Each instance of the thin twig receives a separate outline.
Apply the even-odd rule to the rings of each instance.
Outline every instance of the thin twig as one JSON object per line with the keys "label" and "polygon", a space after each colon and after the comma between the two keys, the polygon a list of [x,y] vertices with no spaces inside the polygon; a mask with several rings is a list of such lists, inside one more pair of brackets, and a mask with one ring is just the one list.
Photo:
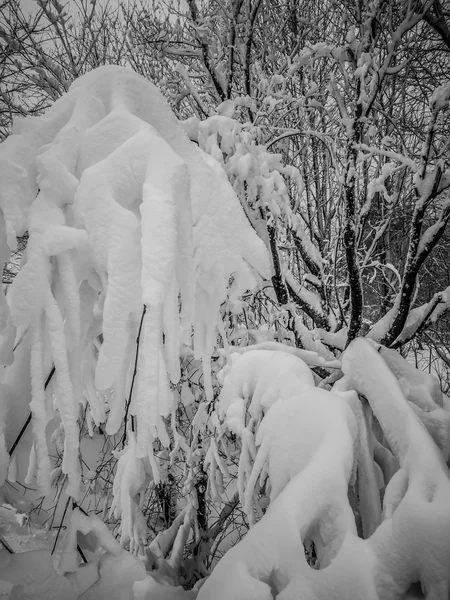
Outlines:
{"label": "thin twig", "polygon": [[61,531],[65,516],[71,500],[70,496],[67,500],[60,524],[59,523],[57,534],[54,543],[51,553],[53,555],[55,551],[59,536]]}
{"label": "thin twig", "polygon": [[[72,501],[72,509],[76,508],[86,516],[88,516],[88,515],[84,509],[74,501]],[[77,550],[81,557],[84,563],[88,563],[88,561],[85,556],[81,548],[77,542]]]}
{"label": "thin twig", "polygon": [[[9,451],[9,455],[12,456],[13,453],[31,422],[32,416],[31,410],[24,424],[12,445]],[[54,364],[47,378],[44,386],[44,390],[46,390],[55,372],[55,367]]]}
{"label": "thin twig", "polygon": [[[131,402],[135,379],[137,374],[137,370],[139,354],[140,340],[143,323],[146,312],[146,305],[144,305],[142,312],[138,333],[136,340],[136,350],[134,368],[130,389],[129,396],[126,404],[125,413],[124,417],[125,429],[122,440],[122,447],[125,447],[126,439],[127,435],[126,426],[128,415],[129,410]],[[133,415],[131,421],[131,428],[134,433],[135,430],[135,425]]]}
{"label": "thin twig", "polygon": [[4,539],[2,535],[0,535],[0,542],[3,546],[10,554],[14,554],[14,552],[7,542]]}

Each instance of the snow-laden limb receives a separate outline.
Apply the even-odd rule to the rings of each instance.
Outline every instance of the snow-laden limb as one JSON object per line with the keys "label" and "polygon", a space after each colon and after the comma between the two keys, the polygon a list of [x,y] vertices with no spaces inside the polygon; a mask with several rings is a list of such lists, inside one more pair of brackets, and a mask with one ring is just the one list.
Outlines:
{"label": "snow-laden limb", "polygon": [[[403,328],[396,338],[392,340],[391,346],[396,348],[401,346],[413,338],[430,322],[435,323],[449,308],[450,297],[449,287],[444,290],[436,293],[429,302],[410,310],[404,323]],[[393,323],[400,305],[400,295],[397,295],[392,308],[380,319],[376,322],[369,332],[368,337],[376,341],[382,341],[387,334]]]}
{"label": "snow-laden limb", "polygon": [[147,571],[158,571],[159,574],[163,574],[173,585],[178,584],[178,574],[185,546],[191,531],[195,511],[193,503],[188,503],[175,519],[170,527],[164,531],[159,533],[146,550],[146,565]]}
{"label": "snow-laden limb", "polygon": [[[315,330],[309,330],[305,325],[301,317],[295,314],[293,325],[294,324],[295,333],[304,349],[316,353],[321,357],[328,361],[328,369],[331,363],[336,360],[333,353],[322,340],[321,337],[316,335]],[[295,312],[295,308],[291,307],[291,312]]]}
{"label": "snow-laden limb", "polygon": [[297,303],[307,315],[313,319],[316,325],[327,330],[330,329],[330,325],[328,316],[325,312],[321,296],[315,291],[311,291],[297,281],[289,269],[284,266],[283,272],[286,283],[291,294],[295,299]]}
{"label": "snow-laden limb", "polygon": [[[42,385],[49,354],[54,362],[57,386],[55,401],[64,425],[63,472],[69,475],[69,494],[76,497],[79,491],[78,428],[79,405],[88,402],[88,417],[100,425],[108,414],[107,433],[117,433],[126,413],[136,419],[135,461],[148,456],[152,462],[153,442],[158,436],[164,446],[170,442],[163,419],[172,413],[175,401],[168,382],[176,383],[180,376],[180,343],[191,345],[193,325],[195,355],[202,360],[208,397],[212,398],[209,359],[216,342],[219,307],[225,300],[255,286],[259,277],[270,278],[270,263],[265,245],[251,228],[221,165],[192,144],[157,88],[127,68],[106,66],[82,76],[41,118],[24,120],[0,150],[0,170],[7,177],[0,191],[0,232],[5,232],[0,243],[14,248],[15,236],[30,231],[25,264],[11,286],[8,295],[11,327],[43,322],[43,332],[33,341],[33,408],[40,487],[44,491],[50,469],[42,467],[44,422]],[[147,309],[140,348],[136,341],[143,305]],[[131,356],[137,357],[134,375]]]}
{"label": "snow-laden limb", "polygon": [[43,356],[43,343],[44,321],[41,316],[36,316],[32,325],[32,336],[30,365],[32,392],[32,398],[30,403],[30,407],[33,417],[34,448],[36,453],[37,465],[37,483],[39,493],[43,496],[49,492],[50,474],[51,466],[46,437],[46,429],[49,418],[47,412],[45,393],[45,382],[46,374],[44,373]]}
{"label": "snow-laden limb", "polygon": [[[382,344],[391,345],[402,332],[408,317],[416,285],[417,275],[422,265],[441,238],[444,232],[450,216],[450,204],[447,188],[440,189],[439,185],[442,177],[444,165],[443,160],[439,161],[433,170],[427,170],[427,165],[432,143],[437,112],[433,111],[426,138],[423,144],[420,167],[413,179],[417,197],[410,229],[408,250],[399,293],[392,309],[393,313],[388,328],[381,339]],[[436,221],[422,232],[422,223],[427,208],[440,194],[442,199],[440,214]]]}
{"label": "snow-laden limb", "polygon": [[387,599],[400,599],[414,581],[420,580],[428,598],[444,600],[448,597],[450,581],[449,569],[450,559],[450,548],[448,542],[450,534],[450,514],[448,508],[450,501],[450,483],[447,468],[438,448],[403,395],[398,381],[373,346],[364,339],[357,339],[348,347],[343,357],[343,370],[358,392],[365,395],[401,468],[387,486],[384,502],[384,520],[369,541],[378,557],[377,590],[380,597]]}
{"label": "snow-laden limb", "polygon": [[232,363],[224,369],[220,377],[225,378],[219,401],[219,416],[224,420],[227,427],[237,435],[241,435],[246,426],[245,418],[247,413],[256,421],[278,400],[287,398],[313,386],[314,380],[311,372],[307,365],[297,357],[291,354],[277,350],[254,349],[248,346],[248,351],[242,354],[232,353]]}
{"label": "snow-laden limb", "polygon": [[380,354],[398,380],[403,393],[407,399],[426,411],[431,411],[443,405],[442,393],[439,382],[434,376],[416,368],[409,362],[402,357],[397,351],[380,346],[378,350]]}
{"label": "snow-laden limb", "polygon": [[[330,597],[341,599],[401,600],[414,582],[420,580],[427,598],[447,600],[449,588],[450,483],[447,468],[439,450],[412,408],[418,405],[406,401],[398,381],[411,370],[388,353],[387,359],[393,364],[394,375],[373,343],[360,338],[351,343],[343,355],[342,363],[345,377],[335,385],[336,394],[316,388],[304,373],[296,376],[294,363],[281,376],[287,385],[285,389],[280,381],[271,389],[268,380],[277,378],[276,362],[271,370],[267,349],[232,356],[232,364],[223,370],[224,384],[219,406],[225,425],[241,437],[247,488],[241,495],[248,516],[252,517],[255,485],[267,474],[272,500],[267,511],[242,541],[225,555],[200,591],[199,600],[211,598],[256,599],[267,598],[320,600]],[[359,472],[359,508],[365,540],[357,538],[355,520],[346,495],[355,466]],[[384,456],[390,452],[381,446],[373,435],[372,411],[396,460]],[[312,570],[305,560],[304,547],[312,540],[317,554],[316,568]],[[381,515],[378,488],[386,486]],[[365,396],[369,403],[362,406],[354,390]],[[253,446],[244,443],[249,434],[254,439]],[[432,390],[428,389],[429,401],[443,411],[432,399]]]}
{"label": "snow-laden limb", "polygon": [[319,353],[312,350],[307,350],[272,341],[264,341],[249,346],[241,347],[234,346],[230,348],[230,352],[243,354],[257,350],[275,351],[286,352],[299,358],[311,367],[320,366],[332,369],[340,369],[341,365],[340,361],[334,358],[330,360],[321,356]]}
{"label": "snow-laden limb", "polygon": [[[191,139],[197,141],[201,149],[221,163],[241,202],[248,219],[257,233],[271,251],[275,274],[275,289],[279,303],[286,304],[288,289],[295,302],[299,306],[322,327],[330,329],[335,325],[332,313],[328,313],[328,300],[325,292],[324,267],[325,263],[320,251],[312,242],[311,233],[306,231],[304,224],[307,220],[306,215],[301,218],[301,201],[305,186],[301,173],[293,164],[283,165],[283,156],[268,151],[277,140],[272,140],[269,145],[264,145],[259,127],[249,122],[242,124],[232,117],[238,104],[248,106],[249,97],[227,101],[226,109],[218,107],[218,114],[200,121],[196,118],[187,119],[183,124]],[[319,296],[299,287],[292,276],[289,283],[280,269],[274,236],[276,224],[288,239],[292,238],[301,259],[309,271],[308,275],[318,291]],[[281,134],[280,139],[287,135],[302,133],[298,131]]]}
{"label": "snow-laden limb", "polygon": [[[257,431],[256,440],[257,453],[251,474],[246,489],[244,504],[247,514],[251,515],[253,489],[266,463],[270,486],[270,497],[271,503],[276,498],[295,475],[301,472],[317,458],[320,453],[331,447],[330,433],[334,423],[336,430],[335,443],[344,448],[346,438],[343,432],[348,428],[351,438],[356,438],[356,424],[352,422],[352,416],[349,409],[345,407],[345,403],[329,392],[312,386],[298,391],[296,395],[289,394],[286,399],[280,398],[270,409],[263,419]],[[351,454],[350,463],[351,470],[353,462],[353,454]],[[288,455],[290,460],[286,461]]]}
{"label": "snow-laden limb", "polygon": [[[450,288],[446,288],[445,290],[435,293],[430,301],[427,303],[412,309],[409,313],[402,330],[392,345],[395,348],[400,347],[415,337],[429,322],[434,323],[449,309]],[[375,328],[380,326],[377,323],[371,333],[371,337],[375,339],[381,339],[379,335],[376,335]],[[391,313],[392,309],[387,314]],[[393,320],[389,319],[390,323]]]}
{"label": "snow-laden limb", "polygon": [[[232,348],[231,361],[217,376],[223,383],[216,412],[222,424],[218,429],[220,438],[227,430],[241,438],[241,450],[238,468],[238,478],[237,485],[240,499],[247,513],[250,522],[254,523],[253,506],[253,494],[257,481],[267,461],[266,447],[261,449],[256,459],[256,444],[261,444],[262,440],[258,427],[260,422],[265,423],[265,415],[270,412],[272,406],[314,388],[314,379],[311,370],[301,358],[302,356],[314,364],[327,362],[315,353],[288,347],[274,342],[268,342],[244,348]],[[204,459],[209,469],[213,492],[217,493],[216,482],[216,472],[217,466],[224,476],[228,475],[218,453],[211,453],[212,446]]]}
{"label": "snow-laden limb", "polygon": [[[202,150],[221,163],[241,202],[248,219],[269,248],[269,244],[266,219],[262,216],[265,210],[276,218],[282,215],[295,219],[291,206],[288,179],[292,186],[298,188],[299,197],[304,189],[304,183],[298,169],[291,165],[283,165],[281,154],[274,154],[262,143],[260,129],[250,123],[240,124],[233,116],[236,101],[246,102],[243,98],[230,102],[223,112],[221,106],[216,110],[220,113],[201,121],[195,118],[187,119],[183,124],[190,138],[196,141]],[[310,251],[315,251],[310,242]]]}
{"label": "snow-laden limb", "polygon": [[67,493],[75,498],[79,495],[80,478],[78,459],[79,437],[79,430],[77,422],[79,407],[78,400],[74,397],[64,336],[64,323],[58,305],[50,293],[45,312],[47,322],[51,351],[55,367],[57,386],[57,405],[64,428],[64,453],[62,467],[63,472],[68,475],[69,483]]}
{"label": "snow-laden limb", "polygon": [[[315,388],[312,376],[307,366],[295,356],[258,350],[241,355],[225,376],[221,409],[227,425],[242,435],[246,405],[250,400],[249,413],[267,406],[256,436],[257,452],[244,500],[249,511],[253,496],[253,487],[266,462],[271,491],[271,504],[262,519],[252,527],[244,539],[224,556],[198,594],[199,600],[212,598],[240,600],[302,597],[317,600],[328,597],[377,599],[371,570],[376,561],[375,554],[357,538],[355,521],[347,497],[348,485],[352,475],[358,430],[356,421],[346,399],[327,391]],[[319,570],[313,570],[306,561],[304,547],[310,541],[314,542]],[[290,363],[290,368],[279,373],[283,360]],[[276,385],[266,391],[270,378],[276,380]],[[241,415],[235,423],[235,412]],[[356,570],[354,560],[360,561]]]}
{"label": "snow-laden limb", "polygon": [[318,340],[327,346],[343,351],[345,347],[347,333],[347,329],[344,325],[338,332],[329,332],[322,329],[318,328],[313,329],[310,334],[314,340]]}
{"label": "snow-laden limb", "polygon": [[324,261],[317,247],[312,242],[305,230],[301,219],[296,215],[292,217],[292,231],[294,235],[294,242],[299,250],[302,257],[313,275],[318,276],[322,274],[323,265]]}
{"label": "snow-laden limb", "polygon": [[416,368],[396,351],[382,346],[378,346],[379,353],[397,379],[403,394],[430,434],[440,449],[445,459],[448,460],[450,453],[450,411],[444,407],[444,398],[438,380],[432,375]]}
{"label": "snow-laden limb", "polygon": [[359,501],[358,509],[361,520],[362,535],[365,539],[372,535],[381,522],[380,477],[378,464],[374,460],[374,439],[371,429],[372,414],[368,405],[362,404],[355,391],[347,387],[348,382],[347,378],[342,378],[333,386],[332,391],[346,400],[354,415],[358,426],[358,435],[355,444],[355,454],[356,484]]}

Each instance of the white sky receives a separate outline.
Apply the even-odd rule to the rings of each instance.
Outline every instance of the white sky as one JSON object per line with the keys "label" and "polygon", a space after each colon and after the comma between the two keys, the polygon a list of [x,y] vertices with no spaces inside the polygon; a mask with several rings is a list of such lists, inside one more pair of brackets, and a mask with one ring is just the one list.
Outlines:
{"label": "white sky", "polygon": [[[36,0],[20,0],[20,5],[24,13],[31,13],[35,12],[38,6]],[[73,0],[59,0],[61,4],[66,6],[75,12],[77,12],[77,3]],[[109,4],[112,6],[115,6],[119,4],[119,0],[109,0]],[[104,0],[101,0],[102,3],[105,3]]]}

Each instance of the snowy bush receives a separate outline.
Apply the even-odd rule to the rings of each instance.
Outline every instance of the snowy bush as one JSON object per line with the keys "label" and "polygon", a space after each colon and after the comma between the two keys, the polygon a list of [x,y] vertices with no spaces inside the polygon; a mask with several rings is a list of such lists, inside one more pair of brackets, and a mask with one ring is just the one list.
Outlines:
{"label": "snowy bush", "polygon": [[[14,248],[16,235],[30,232],[24,265],[9,289],[4,311],[3,354],[11,365],[5,369],[3,384],[3,480],[36,483],[39,495],[49,495],[52,476],[49,444],[58,444],[63,458],[60,471],[67,482],[66,495],[80,502],[85,463],[79,461],[80,431],[78,420],[81,410],[89,432],[102,425],[111,437],[125,426],[122,446],[113,451],[118,461],[110,510],[121,523],[121,538],[133,550],[142,543],[147,527],[137,502],[150,478],[156,486],[162,479],[153,450],[155,439],[165,449],[180,437],[176,429],[177,394],[172,390],[180,379],[180,346],[194,346],[194,358],[200,360],[207,402],[213,401],[210,360],[220,326],[219,307],[228,298],[229,304],[270,274],[270,264],[264,244],[252,230],[220,165],[189,142],[182,128],[155,87],[124,68],[109,67],[82,77],[41,119],[26,119],[1,147],[3,244]],[[33,434],[10,450],[30,409]],[[7,474],[8,452],[12,455]],[[23,403],[17,405],[18,392]]]}
{"label": "snowy bush", "polygon": [[[448,219],[448,196],[443,164],[430,171],[422,154],[422,163],[356,141],[355,121],[341,115],[350,150],[340,174],[346,209],[359,164],[383,155],[413,172],[417,195],[409,254],[393,305],[364,338],[360,337],[362,317],[361,285],[353,213],[344,218],[349,295],[346,320],[337,290],[332,300],[326,258],[305,215],[305,182],[299,170],[271,152],[258,126],[233,119],[236,109],[256,110],[249,97],[221,102],[216,115],[180,122],[155,86],[126,67],[107,66],[79,77],[44,115],[15,122],[13,134],[0,145],[0,258],[7,264],[19,238],[29,236],[19,272],[0,299],[0,355],[2,363],[0,419],[0,485],[2,508],[0,579],[9,584],[11,598],[156,599],[366,599],[399,600],[417,592],[430,600],[447,600],[450,586],[450,487],[447,466],[450,450],[450,405],[437,380],[406,361],[396,349],[449,309],[449,290],[435,293],[430,301],[410,311],[417,270],[440,237]],[[317,44],[298,53],[290,78],[301,65],[332,56],[343,65],[348,60],[329,46]],[[440,217],[415,240],[417,215],[442,192]],[[275,90],[286,82],[282,76],[273,76],[265,103],[271,112],[287,96]],[[448,102],[447,86],[432,96],[430,132]],[[395,169],[385,164],[380,173],[371,172],[370,193],[386,192],[385,182]],[[19,552],[25,518],[36,540]],[[364,85],[370,61],[366,55],[357,66]],[[338,101],[340,93],[330,77],[330,95]],[[405,32],[417,21],[409,12]],[[294,246],[307,269],[293,258]],[[317,94],[312,84],[306,97]]]}

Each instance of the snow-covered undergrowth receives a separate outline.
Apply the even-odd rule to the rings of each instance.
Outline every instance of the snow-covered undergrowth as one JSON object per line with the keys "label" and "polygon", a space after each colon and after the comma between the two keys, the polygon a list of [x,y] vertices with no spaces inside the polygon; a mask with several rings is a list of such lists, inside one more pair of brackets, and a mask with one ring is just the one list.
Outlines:
{"label": "snow-covered undergrowth", "polygon": [[[227,553],[200,591],[198,599],[262,600],[267,598],[317,600],[325,598],[391,600],[404,598],[411,586],[419,580],[426,598],[448,599],[450,576],[450,484],[447,467],[448,447],[438,448],[430,434],[440,427],[448,431],[449,414],[445,411],[431,417],[442,402],[442,394],[425,394],[428,376],[416,370],[398,355],[394,363],[389,350],[378,351],[365,339],[356,339],[342,356],[343,377],[328,391],[315,387],[311,372],[302,361],[291,354],[258,349],[238,356],[225,379],[220,404],[225,426],[243,439],[239,469],[244,480],[240,487],[241,500],[252,521],[260,487],[270,485],[270,507],[241,543]],[[422,395],[411,393],[408,402],[398,382],[407,374],[422,386]],[[356,486],[359,502],[360,536],[348,494],[349,486]],[[431,432],[424,427],[417,413],[422,402],[429,402],[429,421],[422,419]],[[315,553],[314,569],[306,560],[305,550],[312,542]],[[368,401],[361,403],[358,394]]]}
{"label": "snow-covered undergrowth", "polygon": [[[229,346],[221,312],[225,303],[229,315],[242,311],[242,294],[263,287],[272,274],[271,261],[254,213],[245,214],[237,196],[249,188],[251,153],[238,146],[236,161],[227,155],[223,170],[217,142],[234,144],[227,115],[208,123],[219,127],[216,133],[200,130],[197,141],[207,146],[216,159],[192,143],[186,133],[194,124],[181,125],[155,87],[126,68],[105,67],[81,77],[45,116],[16,123],[14,133],[0,148],[0,258],[5,262],[19,235],[30,232],[21,270],[5,295],[0,294],[0,358],[3,369],[0,385],[0,487],[2,507],[0,527],[0,579],[9,586],[11,599],[214,600],[299,600],[401,600],[418,581],[428,600],[448,600],[450,576],[450,485],[446,463],[450,450],[448,401],[433,377],[414,368],[397,353],[366,339],[355,339],[339,358],[311,335],[309,351],[274,342],[268,331],[253,331],[254,346]],[[213,538],[202,507],[206,497],[224,505],[218,523],[232,512],[234,491],[251,527],[246,537],[224,555],[208,579],[202,555],[211,548]],[[179,453],[186,467],[184,493],[169,526],[155,535],[142,509],[148,487],[161,485]],[[110,450],[114,463],[111,497],[104,497],[101,509],[84,512],[82,502],[106,474],[85,458],[86,431],[91,450],[99,453],[104,433],[116,442]],[[66,531],[43,535],[32,520],[26,545],[15,544],[17,526],[23,538],[22,515],[54,506],[66,507],[56,518]],[[267,206],[270,198],[281,198],[284,189],[276,176],[269,189],[261,176],[249,199]],[[181,360],[187,356],[194,365],[205,395],[195,399],[181,378]],[[196,586],[183,590],[181,573],[202,563]],[[180,407],[191,409],[188,442],[177,419]],[[332,373],[333,387],[317,378],[314,367]],[[215,379],[210,361],[220,338],[223,347],[216,356]],[[121,525],[113,534],[104,521],[108,515]],[[188,542],[195,543],[196,556],[185,561]],[[256,167],[262,172],[265,158],[255,150]],[[53,499],[54,479],[61,482]],[[216,378],[222,389],[215,394]]]}

